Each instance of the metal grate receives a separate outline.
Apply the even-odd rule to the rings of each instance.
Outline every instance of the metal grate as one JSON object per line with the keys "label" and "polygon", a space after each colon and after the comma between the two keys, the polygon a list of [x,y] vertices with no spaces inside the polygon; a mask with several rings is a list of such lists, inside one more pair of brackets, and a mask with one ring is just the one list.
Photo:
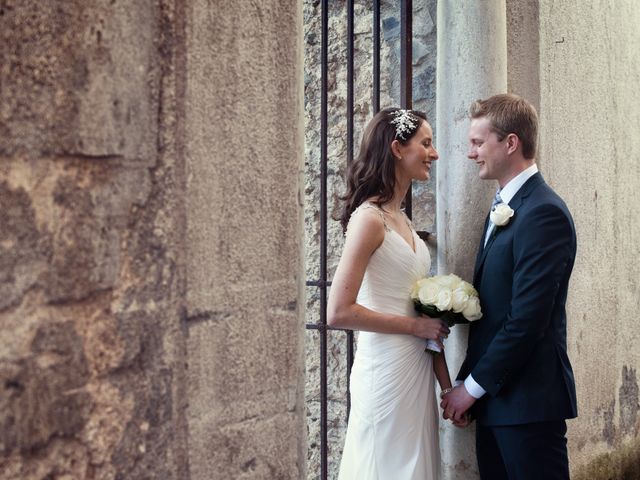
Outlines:
{"label": "metal grate", "polygon": [[[328,26],[329,0],[321,0],[321,63],[320,126],[320,200],[319,219],[320,227],[319,278],[308,280],[305,285],[319,289],[319,322],[306,324],[306,329],[319,331],[320,382],[320,479],[326,480],[328,475],[327,353],[327,331],[340,331],[345,332],[347,347],[347,389],[345,393],[347,404],[347,419],[350,411],[350,397],[349,380],[354,354],[354,336],[353,331],[334,328],[327,326],[327,290],[331,283],[327,276],[327,197],[328,95]],[[401,108],[412,108],[412,0],[400,0],[400,61],[401,65],[400,104]],[[354,0],[347,0],[346,8],[347,14],[347,68],[346,129],[347,163],[352,162],[354,152]],[[379,112],[380,105],[380,0],[372,0],[373,69],[372,90],[372,104],[374,113]],[[411,218],[411,188],[405,200],[406,214]],[[418,232],[421,237],[425,238],[424,232]]]}

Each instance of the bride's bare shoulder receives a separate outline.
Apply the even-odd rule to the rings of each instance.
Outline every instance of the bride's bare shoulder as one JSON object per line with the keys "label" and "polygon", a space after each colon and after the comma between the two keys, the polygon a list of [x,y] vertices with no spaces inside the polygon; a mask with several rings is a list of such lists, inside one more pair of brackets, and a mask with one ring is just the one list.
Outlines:
{"label": "bride's bare shoulder", "polygon": [[386,222],[383,211],[378,206],[371,202],[363,202],[360,206],[356,208],[351,216],[347,229],[347,236],[358,235],[365,235],[383,238],[385,232],[388,228]]}

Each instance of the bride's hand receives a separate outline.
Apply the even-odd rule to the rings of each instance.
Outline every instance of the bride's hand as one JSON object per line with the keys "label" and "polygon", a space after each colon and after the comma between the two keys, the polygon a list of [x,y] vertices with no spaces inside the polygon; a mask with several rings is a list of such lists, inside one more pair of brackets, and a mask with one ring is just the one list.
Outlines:
{"label": "bride's hand", "polygon": [[444,322],[437,318],[432,318],[425,315],[420,315],[420,317],[416,317],[413,329],[413,335],[423,338],[434,340],[442,347],[441,338],[447,338],[449,334],[450,330]]}
{"label": "bride's hand", "polygon": [[454,420],[456,419],[450,419],[453,424],[453,425],[460,428],[464,428],[468,426],[471,422],[470,416],[469,416],[468,412],[463,415],[459,421]]}

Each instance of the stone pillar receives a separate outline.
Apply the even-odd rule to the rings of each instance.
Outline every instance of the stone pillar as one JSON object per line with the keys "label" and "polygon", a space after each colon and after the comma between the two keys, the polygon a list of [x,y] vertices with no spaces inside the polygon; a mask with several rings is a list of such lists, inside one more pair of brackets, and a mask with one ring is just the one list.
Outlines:
{"label": "stone pillar", "polygon": [[508,68],[508,91],[527,99],[540,112],[540,63],[539,0],[530,0],[525,2],[518,0],[506,0],[507,28]]}
{"label": "stone pillar", "polygon": [[0,370],[0,480],[22,478],[126,479],[303,478],[305,457],[302,386],[301,228],[302,98],[301,12],[297,1],[228,2],[143,0],[137,2],[4,0],[0,4]]}
{"label": "stone pillar", "polygon": [[91,0],[53,2],[7,0],[0,3],[0,309],[0,479],[89,478],[186,478],[186,428],[181,411],[184,339],[179,327],[181,234],[179,227],[181,188],[178,178],[184,169],[175,147],[175,78],[172,66],[176,54],[175,1],[110,2]]}
{"label": "stone pillar", "polygon": [[[459,2],[455,0],[438,1],[437,135],[436,143],[440,156],[438,164],[437,195],[438,273],[455,273],[467,280],[471,280],[476,252],[483,224],[495,186],[492,182],[481,181],[477,175],[477,168],[466,156],[468,149],[468,110],[472,101],[506,91],[507,83],[506,10],[505,0],[474,2]],[[477,475],[473,427],[461,431],[443,421],[441,429],[441,448],[443,457],[444,479],[469,479]],[[447,343],[447,357],[452,375],[456,374],[464,357],[468,327],[456,326]]]}
{"label": "stone pillar", "polygon": [[186,113],[187,209],[187,270],[188,388],[189,462],[191,479],[230,478],[303,478],[306,447],[304,440],[303,372],[302,267],[302,195],[300,184],[303,157],[302,46],[302,15],[300,1],[288,0],[217,2],[214,8],[208,0],[189,1],[186,25],[187,45]]}

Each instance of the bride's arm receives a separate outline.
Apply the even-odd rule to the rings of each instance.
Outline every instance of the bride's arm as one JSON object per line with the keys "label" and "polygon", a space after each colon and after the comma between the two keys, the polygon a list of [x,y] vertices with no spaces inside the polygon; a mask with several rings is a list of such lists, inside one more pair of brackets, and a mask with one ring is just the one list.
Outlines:
{"label": "bride's arm", "polygon": [[356,300],[370,257],[383,242],[385,233],[383,221],[373,209],[363,209],[352,216],[347,232],[343,252],[332,282],[327,308],[328,324],[334,327],[383,333],[392,333],[409,334],[438,341],[440,337],[447,337],[448,329],[441,321],[427,317],[415,317],[378,313],[357,304]]}
{"label": "bride's arm", "polygon": [[434,355],[433,362],[433,369],[438,382],[442,391],[444,392],[448,389],[451,389],[452,385],[451,380],[446,361],[444,350],[442,352]]}
{"label": "bride's arm", "polygon": [[[444,350],[442,352],[434,355],[433,364],[433,369],[436,377],[441,389],[441,397],[452,390],[452,385],[450,375],[449,373]],[[471,421],[471,417],[469,416],[469,412],[465,412],[461,419],[457,421],[453,419],[450,419],[454,425],[458,427],[465,427],[469,425]]]}

